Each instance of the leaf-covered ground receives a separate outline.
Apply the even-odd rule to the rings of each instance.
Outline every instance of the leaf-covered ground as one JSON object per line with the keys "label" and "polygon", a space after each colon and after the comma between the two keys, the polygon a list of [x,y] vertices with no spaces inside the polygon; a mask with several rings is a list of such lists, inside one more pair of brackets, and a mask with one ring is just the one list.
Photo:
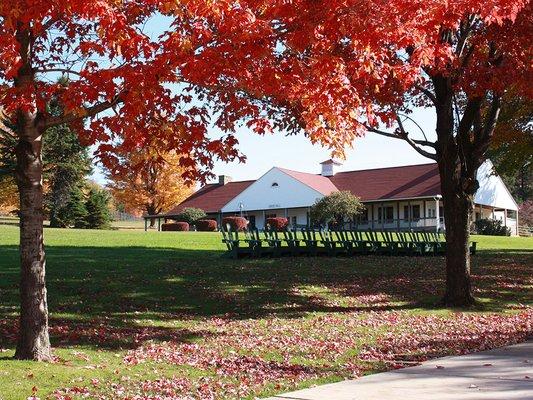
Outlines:
{"label": "leaf-covered ground", "polygon": [[533,310],[533,239],[477,237],[481,251],[473,260],[474,287],[480,304],[474,309],[455,311],[435,307],[444,285],[443,258],[402,258],[380,257],[256,260],[235,261],[222,258],[220,238],[217,234],[72,231],[48,229],[46,233],[48,260],[48,282],[51,332],[56,360],[52,365],[12,360],[17,329],[16,317],[18,296],[17,228],[0,226],[0,399],[199,399],[224,399],[251,398],[415,364],[430,357],[471,352],[521,341],[532,332]]}

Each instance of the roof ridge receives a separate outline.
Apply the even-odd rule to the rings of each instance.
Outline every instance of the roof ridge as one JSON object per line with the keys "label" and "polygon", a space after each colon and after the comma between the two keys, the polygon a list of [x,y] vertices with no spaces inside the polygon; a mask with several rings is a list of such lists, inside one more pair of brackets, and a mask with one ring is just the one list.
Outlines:
{"label": "roof ridge", "polygon": [[286,168],[279,167],[275,167],[283,171],[287,171],[299,173],[310,175],[317,176],[321,176],[323,175],[319,174],[308,172],[294,170]]}
{"label": "roof ridge", "polygon": [[[371,168],[346,171],[340,171],[335,174],[336,175],[344,173],[360,172],[367,171],[373,171],[389,169],[406,168],[411,167],[415,167],[433,165],[437,165],[437,163],[435,162],[427,162],[429,163],[416,164],[412,164],[396,166],[386,167]],[[334,177],[332,176],[333,177],[328,177],[330,178]]]}

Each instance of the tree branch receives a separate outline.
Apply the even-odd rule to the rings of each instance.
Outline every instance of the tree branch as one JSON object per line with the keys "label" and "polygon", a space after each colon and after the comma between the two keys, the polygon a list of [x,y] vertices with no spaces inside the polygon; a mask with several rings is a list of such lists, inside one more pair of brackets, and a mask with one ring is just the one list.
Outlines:
{"label": "tree branch", "polygon": [[469,99],[466,106],[462,117],[459,122],[458,131],[458,136],[462,137],[466,137],[470,131],[476,116],[477,112],[479,112],[483,98],[478,96],[473,98]]}
{"label": "tree branch", "polygon": [[40,73],[60,72],[67,74],[73,74],[79,76],[81,76],[81,73],[77,71],[75,71],[65,68],[52,68],[48,69],[38,69],[33,72]]}
{"label": "tree branch", "polygon": [[423,93],[431,100],[434,105],[437,105],[437,101],[436,97],[430,90],[426,88],[421,85],[416,85],[415,87]]}
{"label": "tree branch", "polygon": [[418,144],[422,146],[426,146],[435,147],[434,143],[426,141],[414,140],[408,137],[408,135],[403,128],[400,120],[399,122],[401,134],[399,134],[382,131],[365,124],[365,128],[370,132],[378,134],[382,136],[403,140],[407,142],[412,148],[420,154],[425,157],[437,161],[436,154],[431,153],[419,147]]}
{"label": "tree branch", "polygon": [[69,124],[88,117],[91,117],[97,114],[113,107],[121,102],[121,94],[115,96],[114,100],[102,102],[89,107],[84,108],[82,112],[78,113],[68,113],[64,115],[55,117],[51,117],[45,118],[41,126],[43,129],[47,129],[51,127],[63,124]]}

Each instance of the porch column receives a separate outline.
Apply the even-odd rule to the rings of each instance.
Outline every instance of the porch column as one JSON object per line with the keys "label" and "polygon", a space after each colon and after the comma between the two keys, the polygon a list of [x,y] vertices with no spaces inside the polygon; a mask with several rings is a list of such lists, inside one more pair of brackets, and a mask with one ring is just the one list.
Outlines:
{"label": "porch column", "polygon": [[266,227],[266,214],[265,210],[262,211],[263,221],[263,229],[267,228]]}
{"label": "porch column", "polygon": [[439,198],[435,199],[435,207],[436,225],[435,223],[436,228],[436,232],[438,233],[440,229],[440,209]]}
{"label": "porch column", "polygon": [[423,201],[423,226],[425,229],[426,225],[426,217],[427,217],[426,213],[427,203],[425,199]]}
{"label": "porch column", "polygon": [[398,200],[396,203],[396,209],[397,225],[397,229],[399,232],[400,228],[400,203]]}
{"label": "porch column", "polygon": [[[384,230],[385,216],[384,207],[384,203],[382,202],[380,203],[381,213],[380,215],[381,219],[381,224],[382,230]],[[379,219],[379,214],[378,217]]]}
{"label": "porch column", "polygon": [[504,226],[507,227],[507,209],[504,209]]}
{"label": "porch column", "polygon": [[374,203],[371,203],[371,228],[374,229]]}
{"label": "porch column", "polygon": [[408,219],[409,229],[411,230],[412,225],[411,222],[412,216],[411,203],[412,202],[408,201]]}

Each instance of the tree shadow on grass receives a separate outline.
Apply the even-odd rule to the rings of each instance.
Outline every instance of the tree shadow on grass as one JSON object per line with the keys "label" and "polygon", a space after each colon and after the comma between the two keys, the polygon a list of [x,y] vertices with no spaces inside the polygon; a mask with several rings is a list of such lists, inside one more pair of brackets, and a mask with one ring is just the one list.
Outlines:
{"label": "tree shadow on grass", "polygon": [[[419,308],[433,309],[444,285],[444,258],[370,257],[352,258],[298,258],[233,260],[222,257],[222,251],[215,251],[138,247],[90,247],[47,246],[47,280],[52,337],[55,345],[68,346],[73,344],[112,348],[131,348],[147,340],[189,341],[212,333],[175,326],[176,321],[186,325],[187,321],[217,317],[228,319],[260,318],[271,315],[286,318],[299,318],[310,312],[337,312],[377,311]],[[488,306],[498,312],[513,303],[528,302],[533,254],[498,254],[475,256],[472,267],[477,296],[491,299]],[[18,308],[18,249],[14,246],[0,246],[0,346],[12,346],[16,335],[16,315]]]}

